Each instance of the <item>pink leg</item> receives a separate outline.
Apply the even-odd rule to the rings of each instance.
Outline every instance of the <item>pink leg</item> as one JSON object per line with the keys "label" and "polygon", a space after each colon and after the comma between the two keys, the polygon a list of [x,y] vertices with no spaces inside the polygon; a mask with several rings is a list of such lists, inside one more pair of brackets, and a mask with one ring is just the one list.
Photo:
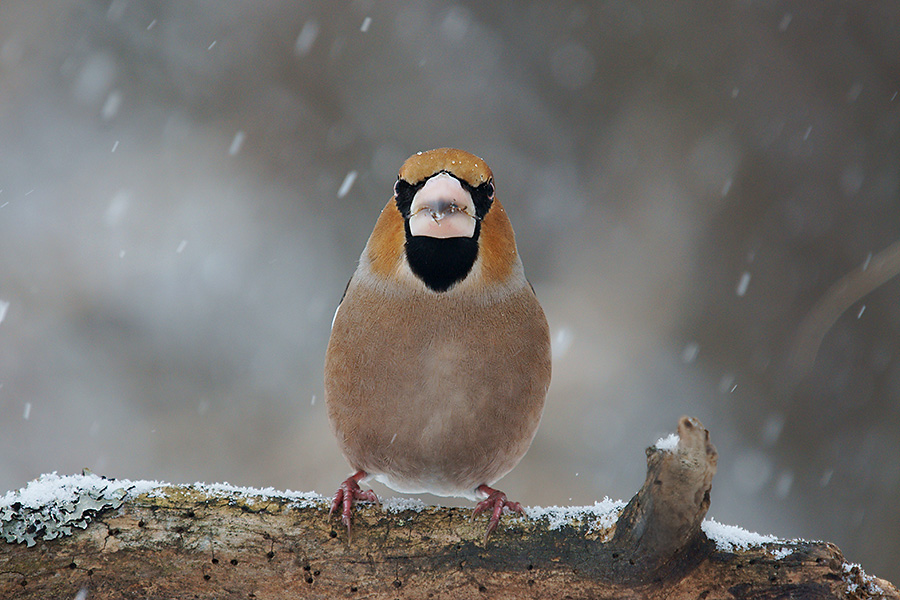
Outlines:
{"label": "pink leg", "polygon": [[330,517],[340,506],[341,508],[342,521],[347,528],[348,534],[348,538],[351,532],[352,516],[352,506],[356,500],[364,500],[379,503],[378,498],[372,490],[361,490],[358,482],[367,476],[366,471],[360,470],[345,480],[335,494],[329,514]]}
{"label": "pink leg", "polygon": [[490,535],[497,527],[504,507],[508,508],[514,512],[522,515],[526,514],[520,503],[508,501],[506,494],[487,485],[480,485],[476,491],[486,494],[487,498],[479,502],[474,509],[472,519],[481,512],[491,509],[491,515],[484,540],[486,544]]}

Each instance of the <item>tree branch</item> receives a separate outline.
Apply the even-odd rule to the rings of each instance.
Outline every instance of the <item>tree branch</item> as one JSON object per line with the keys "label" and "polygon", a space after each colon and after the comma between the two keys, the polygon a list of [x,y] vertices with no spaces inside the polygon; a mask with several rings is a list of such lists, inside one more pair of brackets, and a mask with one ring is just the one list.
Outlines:
{"label": "tree branch", "polygon": [[[506,515],[486,548],[481,545],[484,523],[470,521],[471,509],[428,507],[409,501],[387,501],[382,508],[362,504],[356,515],[352,545],[338,520],[328,518],[328,500],[315,495],[242,490],[225,486],[156,486],[95,477],[43,479],[0,500],[0,524],[6,542],[0,541],[0,597],[5,598],[338,598],[605,598],[900,598],[897,588],[846,563],[838,548],[826,542],[774,541],[741,549],[728,542],[709,540],[701,528],[717,457],[703,425],[693,419],[681,418],[677,446],[648,449],[648,477],[642,489],[626,507],[613,502],[582,508],[530,509],[528,519]],[[50,498],[37,493],[53,484],[65,490]]]}

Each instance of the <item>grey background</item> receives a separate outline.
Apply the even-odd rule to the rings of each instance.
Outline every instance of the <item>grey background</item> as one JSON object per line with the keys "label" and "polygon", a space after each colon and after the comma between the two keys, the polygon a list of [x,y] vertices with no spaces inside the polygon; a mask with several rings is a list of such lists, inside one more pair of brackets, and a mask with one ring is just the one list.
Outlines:
{"label": "grey background", "polygon": [[[833,283],[900,239],[900,9],[896,2],[630,2],[478,3],[11,0],[0,4],[0,297],[7,306],[0,333],[0,490],[16,489],[43,472],[77,473],[84,467],[112,477],[231,483],[332,493],[348,471],[330,434],[322,398],[322,365],[332,312],[403,160],[415,151],[449,144],[485,157],[516,229],[521,255],[551,323],[555,350],[554,379],[541,428],[530,452],[500,487],[528,505],[589,504],[605,495],[626,499],[643,483],[644,448],[673,429],[679,414],[697,415],[710,429],[721,454],[710,514],[718,520],[781,536],[829,539],[871,572],[900,581],[900,402],[900,283],[895,279],[855,302],[827,333],[810,374],[794,385],[788,359],[802,320]],[[341,185],[353,171],[357,177],[342,196]]]}

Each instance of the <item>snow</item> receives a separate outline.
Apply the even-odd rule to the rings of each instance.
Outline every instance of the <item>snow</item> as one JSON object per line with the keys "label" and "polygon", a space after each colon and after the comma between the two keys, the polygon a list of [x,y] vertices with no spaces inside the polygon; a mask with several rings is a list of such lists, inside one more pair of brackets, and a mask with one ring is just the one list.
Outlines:
{"label": "snow", "polygon": [[592,506],[570,507],[566,506],[530,507],[525,508],[528,517],[535,520],[547,519],[548,523],[548,529],[557,530],[564,526],[576,526],[580,524],[587,524],[590,532],[613,527],[621,511],[625,507],[626,503],[620,500],[612,500],[606,497],[601,501],[595,502]]}
{"label": "snow", "polygon": [[693,363],[696,359],[698,355],[700,350],[700,346],[695,342],[689,342],[682,351],[681,356],[682,361],[686,364]]}
{"label": "snow", "polygon": [[153,481],[110,480],[91,473],[81,475],[61,476],[54,472],[49,474],[45,474],[27,484],[25,488],[15,491],[9,491],[0,500],[0,509],[5,508],[17,503],[26,508],[39,508],[55,502],[75,501],[82,491],[89,489],[113,491],[121,489],[134,490],[133,497],[165,484]]}
{"label": "snow", "polygon": [[[271,487],[259,488],[232,485],[226,482],[210,484],[201,483],[174,485],[157,481],[108,479],[91,473],[63,476],[53,473],[42,475],[19,490],[8,492],[0,498],[0,537],[9,542],[27,543],[30,547],[42,539],[49,540],[72,533],[73,528],[85,528],[99,511],[118,508],[127,500],[145,494],[155,497],[163,496],[167,489],[189,489],[210,495],[236,497],[248,501],[286,500],[298,509],[327,505],[329,499],[315,492],[281,491]],[[588,532],[609,530],[615,523],[627,502],[606,498],[589,506],[572,506],[526,507],[526,515],[534,521],[546,520],[548,529],[557,530],[566,526],[577,527],[586,526]],[[702,529],[720,551],[730,552],[783,541],[771,535],[763,535],[708,519],[702,523]],[[428,506],[418,498],[396,497],[387,499],[381,505],[386,512],[395,514],[407,511],[421,512]],[[871,577],[866,576],[857,565],[847,564],[844,573],[855,578],[849,585],[875,585]],[[785,546],[768,551],[777,561],[793,553],[790,547]],[[677,436],[673,434],[657,443],[657,447],[677,444]]]}
{"label": "snow", "polygon": [[733,178],[728,176],[725,180],[722,186],[720,193],[722,197],[727,196],[733,184]]}
{"label": "snow", "polygon": [[844,580],[847,584],[847,593],[854,593],[861,589],[863,593],[869,596],[879,595],[883,596],[885,592],[876,582],[875,578],[865,572],[859,564],[846,562],[842,565],[844,576]]}
{"label": "snow", "polygon": [[670,433],[667,437],[658,439],[654,446],[659,450],[669,452],[674,452],[677,448],[680,438],[677,433]]}
{"label": "snow", "polygon": [[6,316],[10,303],[11,302],[0,300],[0,323],[2,323]]}
{"label": "snow", "polygon": [[294,51],[297,56],[304,56],[310,51],[318,35],[320,28],[318,22],[314,20],[305,22],[296,40]]}
{"label": "snow", "polygon": [[393,497],[387,499],[382,502],[382,508],[388,512],[394,514],[410,510],[414,511],[418,513],[426,508],[426,504],[421,500],[417,498],[399,497]]}
{"label": "snow", "polygon": [[353,170],[348,172],[343,181],[338,191],[337,196],[339,198],[344,198],[348,194],[354,183],[357,177],[357,171]]}
{"label": "snow", "polygon": [[112,120],[117,115],[122,103],[122,96],[121,92],[117,90],[113,90],[108,95],[101,110],[101,116],[104,121]]}
{"label": "snow", "polygon": [[737,286],[736,287],[736,292],[737,296],[742,297],[746,294],[751,278],[751,273],[748,271],[744,271],[742,274]]}
{"label": "snow", "polygon": [[210,495],[230,495],[239,497],[246,500],[266,499],[283,499],[291,501],[299,508],[304,508],[315,504],[324,501],[324,497],[315,492],[301,492],[289,490],[277,490],[273,487],[259,488],[232,485],[226,482],[222,483],[207,484],[198,482],[191,485],[179,485],[174,487],[194,489]]}
{"label": "snow", "polygon": [[783,547],[778,549],[770,551],[769,554],[776,560],[781,560],[793,554],[794,550],[789,547]]}
{"label": "snow", "polygon": [[71,534],[74,528],[84,529],[98,512],[119,507],[128,499],[147,493],[153,496],[162,496],[165,488],[193,489],[210,495],[227,495],[239,497],[249,501],[275,499],[289,501],[294,507],[303,508],[321,503],[326,499],[314,492],[283,491],[267,488],[238,487],[227,483],[182,485],[173,486],[159,481],[109,479],[89,473],[81,475],[61,476],[54,471],[30,482],[20,490],[7,492],[0,500],[0,537],[10,543],[25,543],[30,547],[40,539],[49,540]]}
{"label": "snow", "polygon": [[119,480],[108,479],[91,474],[72,476],[60,476],[55,473],[43,475],[18,491],[10,491],[0,499],[0,536],[8,542],[25,543],[32,547],[39,538],[48,540],[71,534],[73,528],[85,528],[95,513],[107,508],[117,508],[131,495],[137,495],[160,486],[160,482]]}
{"label": "snow", "polygon": [[701,527],[705,534],[715,543],[718,550],[728,552],[732,552],[779,541],[777,537],[770,535],[764,535],[748,531],[740,527],[721,524],[711,518],[703,521]]}
{"label": "snow", "polygon": [[233,156],[239,153],[244,142],[245,136],[245,132],[242,130],[238,130],[235,134],[230,145],[228,152],[229,156]]}
{"label": "snow", "polygon": [[780,32],[785,32],[788,28],[788,27],[792,20],[792,14],[788,11],[783,17],[780,22],[778,28]]}
{"label": "snow", "polygon": [[565,355],[571,346],[574,340],[574,334],[571,328],[564,326],[555,331],[551,339],[551,354],[554,360],[559,360]]}

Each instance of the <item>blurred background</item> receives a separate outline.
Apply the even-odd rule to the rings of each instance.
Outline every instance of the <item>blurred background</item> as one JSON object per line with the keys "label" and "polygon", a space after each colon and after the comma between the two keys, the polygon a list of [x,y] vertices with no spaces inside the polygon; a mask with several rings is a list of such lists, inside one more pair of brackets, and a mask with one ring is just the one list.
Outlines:
{"label": "blurred background", "polygon": [[200,481],[332,493],[349,471],[330,432],[323,400],[322,367],[332,314],[404,158],[416,151],[447,145],[485,157],[516,229],[521,255],[552,327],[555,373],[541,428],[527,457],[499,486],[528,505],[588,504],[605,496],[627,499],[644,483],[646,446],[673,430],[680,414],[696,415],[709,429],[721,455],[709,516],[767,534],[830,540],[872,573],[900,582],[900,281],[863,285],[831,287],[851,272],[865,280],[900,238],[900,9],[895,1],[849,2],[506,2],[46,0],[3,0],[0,14],[0,491],[19,488],[43,472],[78,473],[83,467],[116,478]]}

